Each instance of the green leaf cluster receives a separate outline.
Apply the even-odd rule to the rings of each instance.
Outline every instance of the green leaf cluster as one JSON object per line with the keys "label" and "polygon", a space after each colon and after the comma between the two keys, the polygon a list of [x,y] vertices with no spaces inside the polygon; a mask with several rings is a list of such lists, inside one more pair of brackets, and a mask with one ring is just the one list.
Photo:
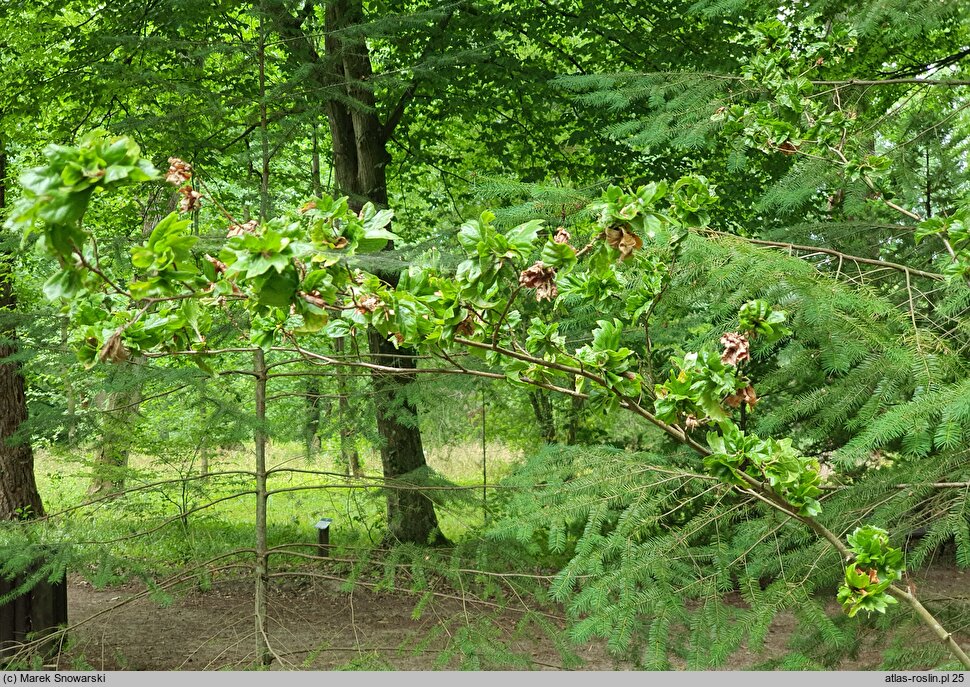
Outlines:
{"label": "green leaf cluster", "polygon": [[112,137],[99,129],[85,135],[76,146],[50,144],[43,150],[46,164],[26,171],[21,178],[23,196],[14,207],[6,226],[23,233],[25,241],[42,223],[47,227],[40,240],[42,250],[63,262],[72,260],[74,255],[80,253],[89,235],[80,227],[80,221],[93,194],[130,182],[143,182],[156,178],[157,172],[149,161],[141,157],[138,145],[129,137]]}
{"label": "green leaf cluster", "polygon": [[596,214],[598,225],[603,229],[627,226],[643,238],[655,240],[663,223],[664,215],[654,206],[668,194],[668,188],[666,182],[655,182],[640,187],[634,192],[625,192],[619,187],[610,185],[604,193],[602,198],[590,206],[590,210]]}
{"label": "green leaf cluster", "polygon": [[142,272],[142,278],[131,283],[129,287],[134,298],[141,300],[143,298],[168,295],[183,285],[192,288],[201,287],[206,281],[197,269],[195,256],[191,252],[199,237],[191,235],[190,230],[191,221],[187,219],[179,220],[177,214],[173,212],[159,222],[145,243],[132,249],[131,254],[133,266]]}
{"label": "green leaf cluster", "polygon": [[777,440],[770,438],[765,439],[743,431],[731,422],[723,422],[720,427],[722,432],[709,432],[707,436],[708,445],[713,453],[704,459],[705,468],[713,475],[729,483],[744,487],[750,486],[742,475],[747,475],[767,484],[801,515],[814,517],[822,511],[818,500],[820,479],[818,461],[798,454],[793,448],[791,438]]}
{"label": "green leaf cluster", "polygon": [[752,337],[756,336],[767,344],[774,343],[791,334],[791,330],[785,325],[788,316],[784,311],[772,308],[766,301],[758,299],[747,302],[741,306],[738,312],[739,327],[740,331]]}
{"label": "green leaf cluster", "polygon": [[707,349],[694,353],[689,353],[680,358],[675,358],[668,379],[662,384],[655,385],[654,409],[658,419],[670,423],[677,423],[687,416],[699,420],[708,418],[716,422],[723,422],[729,419],[722,405],[722,400],[748,384],[739,374],[736,367],[724,363],[718,354]]}
{"label": "green leaf cluster", "polygon": [[919,243],[926,238],[932,236],[939,236],[947,240],[955,254],[952,259],[945,260],[942,265],[942,272],[950,279],[964,279],[970,271],[970,202],[959,206],[950,216],[943,216],[939,215],[922,220],[917,227],[914,236],[915,243]]}
{"label": "green leaf cluster", "polygon": [[[607,388],[622,396],[635,397],[639,396],[641,388],[641,377],[632,371],[636,361],[632,350],[622,345],[623,324],[618,318],[611,321],[603,320],[597,321],[597,326],[593,331],[593,342],[580,348],[575,353],[575,357],[582,365],[592,367],[604,379]],[[618,401],[611,393],[603,399],[610,407]]]}
{"label": "green leaf cluster", "polygon": [[888,606],[897,602],[887,591],[894,581],[898,580],[905,569],[904,558],[901,551],[889,545],[888,533],[880,528],[868,525],[857,529],[846,538],[854,558],[853,562],[846,566],[844,580],[838,591],[838,599],[849,616],[853,617],[860,611],[884,613]]}
{"label": "green leaf cluster", "polygon": [[457,277],[470,285],[481,282],[486,291],[490,288],[500,272],[508,265],[523,264],[531,252],[540,227],[544,224],[541,220],[532,220],[516,227],[506,233],[499,232],[493,224],[496,215],[486,210],[477,220],[471,220],[463,224],[458,235],[458,241],[469,257],[459,265]]}

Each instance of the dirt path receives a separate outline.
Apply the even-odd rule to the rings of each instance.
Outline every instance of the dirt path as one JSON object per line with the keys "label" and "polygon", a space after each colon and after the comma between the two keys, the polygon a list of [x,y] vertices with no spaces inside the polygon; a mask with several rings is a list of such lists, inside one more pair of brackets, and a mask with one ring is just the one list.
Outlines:
{"label": "dirt path", "polygon": [[[419,670],[460,667],[461,651],[439,663],[450,638],[465,642],[466,667],[501,669],[555,669],[562,666],[562,658],[551,639],[533,627],[517,628],[522,615],[469,604],[457,599],[436,599],[417,620],[412,616],[417,600],[413,595],[356,589],[352,594],[341,590],[338,582],[317,580],[271,588],[269,639],[278,657],[272,669],[364,669]],[[210,590],[185,592],[166,608],[142,597],[84,624],[72,633],[71,646],[60,659],[61,667],[118,670],[179,670],[244,669],[253,667],[254,624],[251,580],[243,579],[216,583]],[[82,580],[72,580],[69,595],[70,617],[73,624],[120,603],[140,591],[134,587],[97,590]],[[732,656],[725,669],[745,669],[784,655],[795,624],[793,616],[782,613],[772,625],[763,651],[756,653],[743,649]],[[966,598],[970,591],[970,574],[950,566],[938,566],[916,580],[922,598]],[[849,670],[878,669],[886,637],[878,632],[839,667]],[[587,670],[629,669],[608,654],[601,642],[573,648]],[[520,662],[504,661],[495,650],[502,643],[518,655]],[[484,614],[495,620],[486,631],[474,622]]]}
{"label": "dirt path", "polygon": [[[417,600],[413,595],[356,590],[352,594],[338,590],[338,583],[315,582],[272,589],[269,597],[270,643],[280,660],[273,663],[273,668],[328,670],[355,667],[376,670],[426,670],[441,667],[458,667],[458,657],[441,666],[435,664],[450,639],[467,626],[467,619],[496,612],[449,599],[435,600],[418,620],[412,617]],[[84,662],[88,668],[113,670],[205,670],[225,668],[242,669],[252,667],[254,638],[252,587],[249,579],[215,584],[209,591],[190,591],[165,608],[143,597],[82,625],[73,634],[74,645],[62,661]],[[493,664],[483,655],[482,668],[559,669],[563,662],[552,641],[531,631],[525,636],[516,630],[518,616],[509,610],[495,616],[494,629],[501,637],[481,637],[486,655],[499,639],[521,657],[521,664]],[[73,624],[135,595],[135,588],[96,590],[83,581],[74,581],[69,591],[69,613]],[[587,669],[610,670],[620,666],[599,645],[574,648]]]}

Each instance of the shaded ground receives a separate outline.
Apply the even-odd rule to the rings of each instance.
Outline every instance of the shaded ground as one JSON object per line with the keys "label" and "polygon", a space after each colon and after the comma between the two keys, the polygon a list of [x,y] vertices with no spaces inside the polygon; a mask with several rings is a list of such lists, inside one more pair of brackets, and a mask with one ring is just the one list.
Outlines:
{"label": "shaded ground", "polygon": [[[464,645],[479,653],[483,668],[559,669],[563,659],[550,640],[534,630],[516,631],[521,615],[454,599],[435,599],[417,620],[412,616],[418,599],[413,595],[356,589],[352,594],[340,590],[338,582],[315,581],[274,586],[269,596],[269,641],[278,658],[272,668],[329,670],[352,668],[408,670],[426,670],[438,667],[459,667],[460,655],[441,665],[442,653],[451,640],[468,634]],[[253,616],[252,582],[248,579],[214,584],[208,592],[195,590],[181,596],[167,609],[143,597],[84,624],[73,633],[74,644],[62,659],[65,666],[82,659],[90,668],[112,670],[176,670],[243,669],[253,667],[255,632]],[[134,588],[96,590],[83,581],[74,581],[69,592],[69,611],[72,624],[115,605],[136,593]],[[611,670],[619,667],[601,646],[573,647],[586,669]],[[519,665],[488,659],[498,639],[521,658]],[[494,621],[493,628],[500,636],[471,633],[466,626],[485,613]]]}
{"label": "shaded ground", "polygon": [[[418,619],[412,617],[417,600],[413,595],[356,589],[352,594],[341,590],[339,582],[315,580],[274,585],[270,595],[270,641],[278,658],[272,668],[328,670],[350,668],[412,670],[459,667],[464,654],[467,667],[555,669],[562,667],[563,660],[553,641],[533,625],[517,630],[521,615],[511,610],[498,610],[459,598],[436,598]],[[251,580],[243,579],[216,583],[209,591],[194,590],[180,596],[166,608],[142,597],[84,623],[72,633],[72,645],[59,659],[60,667],[118,670],[170,670],[243,669],[253,667],[254,624]],[[921,598],[965,605],[970,594],[970,574],[949,565],[937,565],[915,581]],[[76,623],[127,600],[140,590],[133,587],[97,590],[81,580],[72,580],[69,603],[71,623]],[[772,625],[763,650],[757,653],[743,649],[732,656],[725,669],[745,669],[784,655],[795,624],[794,617],[783,613]],[[848,670],[878,669],[887,637],[876,631],[841,668]],[[587,670],[629,669],[609,655],[601,643],[573,648]],[[520,657],[522,663],[510,663],[493,654],[503,644]],[[441,654],[451,640],[465,649],[448,657]],[[484,614],[494,620],[490,630],[473,629]]]}

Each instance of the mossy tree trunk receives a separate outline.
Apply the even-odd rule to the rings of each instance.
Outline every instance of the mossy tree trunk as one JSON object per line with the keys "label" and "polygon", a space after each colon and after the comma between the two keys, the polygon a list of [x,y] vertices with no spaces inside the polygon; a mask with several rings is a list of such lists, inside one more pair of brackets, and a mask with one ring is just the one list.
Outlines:
{"label": "mossy tree trunk", "polygon": [[124,489],[129,463],[129,457],[133,442],[132,428],[137,419],[142,396],[141,382],[137,378],[137,366],[127,363],[120,363],[110,371],[114,380],[128,376],[133,377],[124,381],[126,388],[107,393],[104,403],[101,441],[93,468],[92,480],[88,493],[91,497],[108,495]]}
{"label": "mossy tree trunk", "polygon": [[[337,370],[338,408],[338,425],[339,429],[341,461],[348,473],[354,477],[362,477],[362,470],[355,440],[355,427],[352,421],[353,413],[350,398],[351,393],[348,376],[342,368]],[[335,340],[335,349],[341,356],[345,349],[345,340],[342,336]]]}

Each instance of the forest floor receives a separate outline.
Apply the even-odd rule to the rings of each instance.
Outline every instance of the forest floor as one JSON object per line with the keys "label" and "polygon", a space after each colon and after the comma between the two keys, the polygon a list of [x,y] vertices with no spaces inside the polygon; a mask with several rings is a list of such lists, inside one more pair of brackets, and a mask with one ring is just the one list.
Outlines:
{"label": "forest floor", "polygon": [[[270,642],[277,656],[272,669],[305,669],[422,670],[460,667],[461,655],[444,656],[441,649],[485,614],[492,620],[491,628],[478,635],[481,663],[466,663],[464,667],[536,669],[561,669],[563,659],[553,640],[532,626],[526,631],[517,628],[521,616],[509,609],[497,610],[460,597],[437,599],[416,620],[413,616],[417,597],[400,593],[370,591],[359,587],[352,594],[342,590],[339,581],[315,580],[309,582],[274,584],[270,596]],[[71,580],[69,602],[71,623],[77,623],[115,605],[119,607],[82,624],[71,634],[70,648],[60,658],[61,666],[105,670],[189,670],[244,669],[253,667],[254,622],[251,580],[217,581],[208,591],[194,590],[179,596],[169,606],[161,606],[143,596],[120,605],[141,591],[133,587],[98,589],[79,579]],[[970,573],[940,562],[915,579],[921,599],[965,603],[970,585]],[[722,669],[751,669],[785,655],[797,622],[791,614],[781,614],[774,620],[762,650],[757,653],[744,648],[732,655]],[[853,657],[838,665],[843,670],[879,670],[884,649],[893,638],[878,631],[866,635]],[[611,656],[602,642],[571,647],[586,670],[624,670],[632,666]],[[500,663],[488,655],[501,642],[521,658],[521,664]],[[833,601],[831,613],[841,612]]]}
{"label": "forest floor", "polygon": [[[440,666],[443,649],[459,629],[488,615],[495,635],[480,635],[481,649],[489,651],[498,639],[521,658],[521,665],[489,665],[488,656],[483,657],[483,668],[561,669],[563,661],[552,640],[531,628],[527,635],[517,630],[520,613],[483,606],[471,599],[435,599],[417,620],[413,616],[419,596],[357,588],[352,594],[342,590],[340,582],[315,580],[304,583],[273,584],[269,597],[269,641],[279,660],[273,661],[272,669],[426,670],[459,667],[457,657]],[[81,657],[90,668],[110,670],[200,670],[253,668],[254,650],[253,588],[250,578],[216,583],[207,591],[194,590],[178,597],[170,607],[163,607],[144,596],[81,626],[74,634],[75,645],[65,654],[68,662]],[[74,581],[69,591],[69,612],[72,624],[129,598],[139,591],[132,587],[97,589],[83,581]],[[607,670],[622,668],[599,644],[571,648],[582,659],[584,669]]]}

